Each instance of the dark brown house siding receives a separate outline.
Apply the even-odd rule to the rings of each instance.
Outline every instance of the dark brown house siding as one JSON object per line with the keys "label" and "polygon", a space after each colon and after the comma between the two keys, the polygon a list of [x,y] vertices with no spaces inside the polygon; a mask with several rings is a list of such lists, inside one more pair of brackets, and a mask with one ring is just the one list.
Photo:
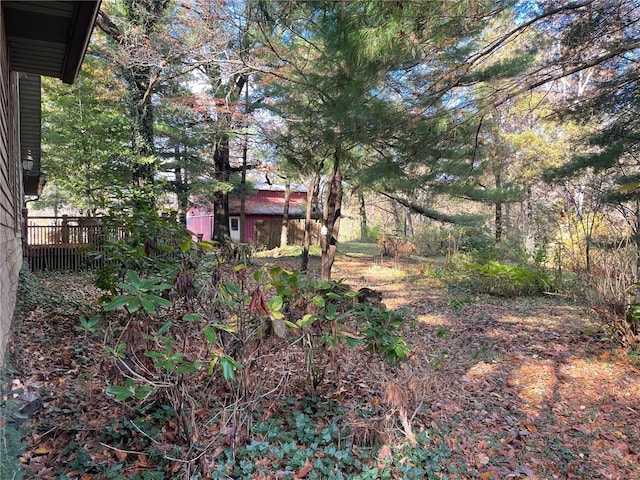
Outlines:
{"label": "dark brown house siding", "polygon": [[[100,0],[50,1],[40,0],[20,1],[0,0],[0,368],[3,361],[15,304],[19,272],[22,262],[22,211],[24,186],[22,179],[20,149],[31,149],[33,153],[40,153],[40,92],[35,75],[51,75],[71,84],[78,74],[94,25],[100,4]],[[34,81],[27,77],[19,77],[18,72],[29,72]],[[27,115],[29,106],[33,107],[35,115]],[[36,156],[34,166],[39,167],[39,155]],[[20,110],[21,103],[25,108]]]}
{"label": "dark brown house siding", "polygon": [[20,174],[17,155],[18,135],[17,127],[18,123],[17,101],[18,97],[18,73],[10,72],[4,20],[0,9],[0,355],[4,352],[9,333],[10,325],[14,310],[19,271],[22,259],[21,238],[21,195]]}

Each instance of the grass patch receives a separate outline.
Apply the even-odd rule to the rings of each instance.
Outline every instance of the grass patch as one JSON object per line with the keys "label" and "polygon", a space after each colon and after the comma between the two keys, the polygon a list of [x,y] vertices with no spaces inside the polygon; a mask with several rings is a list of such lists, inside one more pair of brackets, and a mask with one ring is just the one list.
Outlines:
{"label": "grass patch", "polygon": [[[256,252],[255,256],[259,258],[270,258],[293,257],[300,257],[302,254],[303,247],[295,245],[290,245],[282,248],[278,247],[273,249]],[[318,257],[321,256],[321,250],[320,246],[316,245],[311,245],[309,251],[309,255]]]}
{"label": "grass patch", "polygon": [[387,267],[379,264],[375,264],[366,269],[366,277],[370,279],[381,280],[401,280],[406,278],[410,274],[405,270],[392,267]]}
{"label": "grass patch", "polygon": [[338,248],[341,253],[347,255],[357,255],[376,256],[380,255],[380,249],[377,243],[360,242],[352,241],[340,243]]}

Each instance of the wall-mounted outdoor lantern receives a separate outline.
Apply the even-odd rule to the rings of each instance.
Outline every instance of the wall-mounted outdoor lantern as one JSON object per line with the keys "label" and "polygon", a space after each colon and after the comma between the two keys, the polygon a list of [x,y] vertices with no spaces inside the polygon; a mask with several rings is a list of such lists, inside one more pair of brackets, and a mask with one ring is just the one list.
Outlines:
{"label": "wall-mounted outdoor lantern", "polygon": [[32,169],[34,165],[34,161],[31,150],[27,150],[27,154],[23,157],[22,162],[23,171],[25,174],[32,170]]}

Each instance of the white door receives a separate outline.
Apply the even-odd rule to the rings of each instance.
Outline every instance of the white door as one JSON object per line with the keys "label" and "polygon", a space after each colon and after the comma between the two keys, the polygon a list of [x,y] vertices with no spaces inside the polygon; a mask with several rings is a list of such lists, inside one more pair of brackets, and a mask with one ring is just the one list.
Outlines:
{"label": "white door", "polygon": [[231,239],[236,241],[240,241],[240,231],[239,227],[240,219],[239,217],[230,217],[229,220],[229,227]]}

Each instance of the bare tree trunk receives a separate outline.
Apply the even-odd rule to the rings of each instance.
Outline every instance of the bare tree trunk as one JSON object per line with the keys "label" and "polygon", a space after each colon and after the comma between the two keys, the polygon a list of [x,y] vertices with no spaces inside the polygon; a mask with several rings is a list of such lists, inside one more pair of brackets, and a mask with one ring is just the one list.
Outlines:
{"label": "bare tree trunk", "polygon": [[[220,190],[214,193],[214,227],[213,238],[220,243],[224,244],[228,243],[230,238],[229,221],[228,194],[225,190]],[[229,138],[226,134],[221,136],[215,147],[214,156],[214,161],[217,180],[222,183],[227,183],[229,179]]]}
{"label": "bare tree trunk", "polygon": [[312,178],[312,180],[308,187],[307,195],[304,242],[301,259],[301,272],[306,272],[308,268],[309,251],[311,242],[311,222],[314,205],[317,205],[317,201],[319,186],[319,181],[320,177],[319,172],[315,172]]}
{"label": "bare tree trunk", "polygon": [[326,229],[326,235],[321,236],[322,255],[321,270],[321,280],[328,281],[331,279],[331,272],[337,251],[338,238],[340,223],[342,198],[343,194],[342,187],[342,175],[340,162],[341,158],[341,145],[338,138],[334,153],[334,161],[333,170],[329,179],[328,189],[323,216],[323,225]]}
{"label": "bare tree trunk", "polygon": [[182,164],[187,155],[181,155],[179,144],[176,144],[174,149],[175,165],[174,171],[175,179],[175,191],[178,202],[178,211],[179,221],[181,224],[186,226],[187,213],[189,204],[188,199],[188,179],[186,176],[186,168],[184,169],[185,175],[183,175],[183,171]]}
{"label": "bare tree trunk", "polygon": [[635,245],[636,249],[636,277],[635,279],[636,283],[640,281],[640,196],[636,197],[635,213],[634,238]]}
{"label": "bare tree trunk", "polygon": [[360,240],[364,241],[367,237],[367,220],[365,199],[362,190],[359,189],[357,193],[359,202],[360,226]]}
{"label": "bare tree trunk", "polygon": [[280,241],[280,248],[286,247],[288,243],[289,212],[290,203],[291,189],[290,181],[287,178],[285,188],[284,207],[282,221]]}
{"label": "bare tree trunk", "polygon": [[248,154],[248,126],[249,118],[248,120],[249,108],[249,76],[244,77],[246,81],[245,88],[245,113],[247,117],[247,125],[245,125],[245,133],[243,147],[240,192],[240,223],[239,227],[240,243],[247,243],[245,226],[246,218],[246,178]]}
{"label": "bare tree trunk", "polygon": [[[496,243],[500,243],[502,239],[503,227],[503,209],[502,211],[503,204],[500,202],[495,202],[495,239]],[[494,170],[495,182],[496,189],[498,190],[502,188],[502,174],[499,168]]]}
{"label": "bare tree trunk", "polygon": [[240,243],[247,243],[246,236],[245,226],[246,218],[246,183],[247,161],[247,140],[245,137],[245,142],[243,148],[243,159],[241,175],[240,192],[240,222],[239,229]]}

